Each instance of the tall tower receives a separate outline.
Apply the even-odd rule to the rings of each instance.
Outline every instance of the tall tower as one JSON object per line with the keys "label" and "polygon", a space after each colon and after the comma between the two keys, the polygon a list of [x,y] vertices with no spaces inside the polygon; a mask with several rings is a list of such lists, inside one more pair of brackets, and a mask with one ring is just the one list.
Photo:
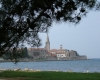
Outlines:
{"label": "tall tower", "polygon": [[48,34],[47,32],[47,36],[45,45],[45,49],[49,50],[48,51],[49,53],[50,49],[50,44]]}

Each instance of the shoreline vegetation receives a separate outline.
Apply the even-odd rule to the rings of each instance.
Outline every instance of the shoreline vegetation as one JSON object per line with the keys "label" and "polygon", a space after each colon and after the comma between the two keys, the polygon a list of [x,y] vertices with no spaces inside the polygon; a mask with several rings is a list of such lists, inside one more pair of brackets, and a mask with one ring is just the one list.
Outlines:
{"label": "shoreline vegetation", "polygon": [[0,80],[81,80],[79,79],[84,80],[100,80],[100,73],[90,73],[88,72],[84,73],[80,72],[82,73],[76,72],[68,72],[54,71],[38,71],[34,72],[24,71],[1,71],[0,74]]}

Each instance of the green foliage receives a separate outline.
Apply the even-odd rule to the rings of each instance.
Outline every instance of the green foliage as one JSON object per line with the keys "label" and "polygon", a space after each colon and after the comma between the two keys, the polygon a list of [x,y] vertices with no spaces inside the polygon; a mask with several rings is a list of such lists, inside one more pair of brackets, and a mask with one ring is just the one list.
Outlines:
{"label": "green foliage", "polygon": [[85,14],[91,9],[95,8],[97,2],[95,1],[97,0],[0,0],[0,52],[1,50],[0,55],[1,56],[6,53],[5,52],[11,48],[20,46],[22,43],[26,43],[26,42],[32,46],[37,46],[37,47],[41,45],[40,38],[38,36],[38,32],[47,32],[49,28],[52,24],[53,21],[57,21],[77,23],[80,21],[83,15],[87,15]]}

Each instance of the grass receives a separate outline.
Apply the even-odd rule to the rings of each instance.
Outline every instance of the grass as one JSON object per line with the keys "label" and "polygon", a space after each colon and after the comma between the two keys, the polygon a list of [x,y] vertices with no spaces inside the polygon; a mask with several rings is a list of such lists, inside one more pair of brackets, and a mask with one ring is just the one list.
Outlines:
{"label": "grass", "polygon": [[5,72],[1,72],[0,75],[0,79],[13,80],[100,80],[100,73],[75,73],[73,72],[74,73],[62,72],[53,72],[49,71],[35,72],[22,72],[18,71],[20,72],[15,71],[17,72],[13,71],[3,71]]}

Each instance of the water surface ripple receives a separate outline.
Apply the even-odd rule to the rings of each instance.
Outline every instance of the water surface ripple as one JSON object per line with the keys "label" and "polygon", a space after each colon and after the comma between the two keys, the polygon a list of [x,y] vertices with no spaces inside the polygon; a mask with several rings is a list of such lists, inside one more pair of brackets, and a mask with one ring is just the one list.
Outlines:
{"label": "water surface ripple", "polygon": [[77,72],[86,72],[88,70],[90,72],[100,72],[100,59],[92,59],[88,60],[84,60],[70,61],[48,61],[34,62],[19,62],[16,64],[15,64],[12,62],[8,62],[0,63],[0,68],[5,69],[14,69],[19,68],[23,70],[26,68],[37,70],[42,70],[47,71],[52,70],[67,71],[72,70],[70,71]]}

